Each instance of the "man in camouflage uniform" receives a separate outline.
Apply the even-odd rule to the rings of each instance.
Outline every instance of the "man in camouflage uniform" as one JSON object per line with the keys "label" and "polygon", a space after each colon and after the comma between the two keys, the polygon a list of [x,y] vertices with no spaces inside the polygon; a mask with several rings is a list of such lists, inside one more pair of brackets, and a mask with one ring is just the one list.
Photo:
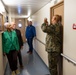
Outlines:
{"label": "man in camouflage uniform", "polygon": [[46,50],[48,53],[48,58],[49,66],[49,70],[51,74],[52,75],[58,75],[57,69],[57,65],[60,53],[61,53],[61,42],[62,44],[61,37],[61,24],[59,24],[59,19],[60,21],[59,16],[60,15],[55,15],[52,19],[52,24],[50,25],[48,25],[47,19],[44,19],[44,23],[42,24],[41,28],[43,32],[47,33],[46,40]]}

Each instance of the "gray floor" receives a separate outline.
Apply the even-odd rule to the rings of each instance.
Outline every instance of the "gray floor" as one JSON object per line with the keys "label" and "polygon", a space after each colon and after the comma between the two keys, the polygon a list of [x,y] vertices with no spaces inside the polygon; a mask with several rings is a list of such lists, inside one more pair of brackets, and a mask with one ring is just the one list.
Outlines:
{"label": "gray floor", "polygon": [[[34,50],[33,54],[29,55],[31,54],[27,54],[28,48],[27,42],[26,44],[24,44],[23,50],[21,50],[23,62],[24,67],[23,70],[18,69],[20,70],[20,74],[18,75],[48,75],[49,74],[49,70],[48,69],[41,59],[40,58]],[[6,71],[5,70],[5,75],[11,75],[11,70],[10,72],[9,64],[7,64]]]}

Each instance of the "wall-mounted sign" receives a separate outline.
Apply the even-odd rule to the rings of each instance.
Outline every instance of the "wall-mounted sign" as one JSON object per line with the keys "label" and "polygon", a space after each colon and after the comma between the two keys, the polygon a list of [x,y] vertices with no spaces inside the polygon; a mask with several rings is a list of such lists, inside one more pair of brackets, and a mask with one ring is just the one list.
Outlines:
{"label": "wall-mounted sign", "polygon": [[76,24],[74,22],[73,27],[73,29],[76,30]]}

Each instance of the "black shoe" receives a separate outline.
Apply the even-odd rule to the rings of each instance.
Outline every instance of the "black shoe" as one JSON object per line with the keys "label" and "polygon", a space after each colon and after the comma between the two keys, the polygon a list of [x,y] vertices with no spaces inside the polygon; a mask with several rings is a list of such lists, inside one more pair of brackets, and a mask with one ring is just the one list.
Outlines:
{"label": "black shoe", "polygon": [[23,65],[20,65],[20,68],[23,69]]}
{"label": "black shoe", "polygon": [[32,51],[30,51],[30,54],[32,54]]}

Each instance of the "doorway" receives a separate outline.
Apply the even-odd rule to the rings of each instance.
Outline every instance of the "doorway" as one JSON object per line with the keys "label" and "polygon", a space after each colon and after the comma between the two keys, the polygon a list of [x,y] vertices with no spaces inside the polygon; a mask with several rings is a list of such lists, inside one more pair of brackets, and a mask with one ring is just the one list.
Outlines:
{"label": "doorway", "polygon": [[61,2],[57,4],[50,8],[50,14],[51,12],[50,19],[51,17],[50,22],[51,22],[52,17],[57,14],[61,16],[62,18],[62,25],[64,25],[64,1],[61,1]]}
{"label": "doorway", "polygon": [[25,19],[23,18],[19,18],[15,19],[15,21],[17,30],[18,28],[21,32],[21,35],[24,43],[25,41],[26,43],[25,36]]}

